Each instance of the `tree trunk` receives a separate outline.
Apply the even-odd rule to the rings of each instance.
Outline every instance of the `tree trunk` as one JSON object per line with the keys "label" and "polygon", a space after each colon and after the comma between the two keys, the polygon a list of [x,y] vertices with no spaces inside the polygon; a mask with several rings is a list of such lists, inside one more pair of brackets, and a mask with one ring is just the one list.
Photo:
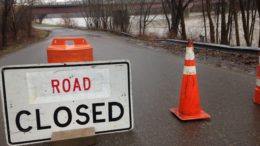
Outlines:
{"label": "tree trunk", "polygon": [[31,0],[30,3],[28,13],[28,18],[30,21],[28,21],[27,28],[28,26],[27,35],[29,37],[33,36],[32,35],[32,25],[31,20],[33,19],[32,16],[32,10],[33,4],[33,0]]}
{"label": "tree trunk", "polygon": [[234,0],[230,0],[229,7],[228,19],[228,23],[226,24],[227,26],[226,30],[227,32],[226,36],[227,34],[227,44],[230,45],[232,38],[233,25],[233,21],[234,9],[233,11],[234,4]]}
{"label": "tree trunk", "polygon": [[143,13],[144,1],[143,3],[144,0],[141,1],[140,12],[139,25],[139,35],[142,35],[142,31],[143,27],[142,29],[143,24],[142,26]]}
{"label": "tree trunk", "polygon": [[8,1],[10,0],[4,0],[4,8],[3,12],[2,16],[3,14],[2,19],[2,46],[5,47],[7,46],[7,24],[8,10]]}
{"label": "tree trunk", "polygon": [[[256,0],[258,11],[259,17],[260,15],[260,1],[258,0]],[[258,47],[260,47],[260,29],[259,32],[259,38]],[[259,26],[260,28],[260,24],[259,22]]]}
{"label": "tree trunk", "polygon": [[204,25],[204,29],[205,33],[204,31],[205,35],[205,40],[207,43],[207,28],[206,21],[205,10],[204,6],[205,8],[204,4],[204,0],[200,1],[202,2],[202,7],[203,19]]}
{"label": "tree trunk", "polygon": [[244,4],[242,0],[239,0],[241,12],[242,17],[242,21],[244,33],[244,36],[247,46],[250,46],[249,36],[249,32],[246,18]]}
{"label": "tree trunk", "polygon": [[228,34],[226,26],[226,11],[225,4],[225,0],[221,0],[221,44],[228,44],[228,37],[227,39]]}
{"label": "tree trunk", "polygon": [[168,16],[168,9],[167,9],[169,6],[169,4],[167,8],[167,2],[164,0],[161,1],[161,2],[163,10],[163,12],[165,16],[168,28],[169,33],[171,30],[171,25],[170,20]]}
{"label": "tree trunk", "polygon": [[237,12],[236,10],[234,14],[235,28],[236,38],[236,42],[237,46],[240,46],[240,37],[239,34],[240,36],[239,31],[239,26],[238,21]]}
{"label": "tree trunk", "polygon": [[[252,8],[251,13],[251,23],[249,31],[250,45],[251,47],[252,43],[252,42],[254,34],[256,17],[257,11],[256,9]],[[253,2],[253,6],[254,5],[257,3]]]}
{"label": "tree trunk", "polygon": [[14,35],[14,40],[17,41],[17,29],[15,19],[15,11],[13,7],[11,11],[11,16],[12,22],[11,22],[13,37]]}
{"label": "tree trunk", "polygon": [[179,7],[178,7],[181,20],[181,35],[183,40],[187,40],[186,29],[184,15],[183,1],[181,0],[179,0]]}
{"label": "tree trunk", "polygon": [[218,43],[219,43],[219,21],[220,9],[220,5],[219,5],[221,1],[221,0],[218,1],[217,9],[217,13],[216,16],[217,14],[216,27],[216,38],[215,42]]}
{"label": "tree trunk", "polygon": [[174,10],[178,9],[177,4],[175,0],[171,0],[172,9],[171,14],[171,19],[172,21],[171,26],[172,24],[171,29],[171,33],[173,34],[171,34],[173,38],[177,38],[178,33],[179,21],[180,17],[179,19],[179,13]]}
{"label": "tree trunk", "polygon": [[215,33],[214,26],[211,15],[211,7],[210,0],[206,0],[207,13],[209,21],[210,31],[210,37],[211,43],[215,43]]}

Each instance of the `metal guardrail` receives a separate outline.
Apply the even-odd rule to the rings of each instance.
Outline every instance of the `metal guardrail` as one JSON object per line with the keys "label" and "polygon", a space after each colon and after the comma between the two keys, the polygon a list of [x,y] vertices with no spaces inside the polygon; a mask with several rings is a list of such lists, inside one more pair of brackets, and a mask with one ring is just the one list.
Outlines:
{"label": "metal guardrail", "polygon": [[[200,49],[204,48],[218,50],[233,52],[249,53],[253,53],[254,54],[260,52],[260,48],[248,47],[235,47],[226,45],[216,44],[207,43],[199,42],[194,42],[194,47],[197,48],[202,48]],[[181,45],[185,45],[186,46],[188,41],[182,40],[170,39],[166,39],[164,40],[159,40],[161,41],[169,43],[177,44]]]}
{"label": "metal guardrail", "polygon": [[[193,42],[195,48],[198,48],[203,49],[203,48],[216,50],[220,50],[228,52],[233,52],[248,53],[253,54],[260,53],[260,48],[252,47],[240,47],[236,46],[236,47],[226,45],[218,44],[207,43],[199,42]],[[186,46],[188,42],[189,41],[184,40],[168,39],[158,39],[157,41],[163,42],[176,44]],[[137,38],[136,37],[128,33],[122,32],[120,32],[120,34],[128,37],[135,38]]]}
{"label": "metal guardrail", "polygon": [[34,2],[34,6],[36,7],[47,6],[45,7],[49,6],[47,7],[54,6],[77,6],[82,5],[82,1],[72,1],[58,2],[36,2],[38,1]]}
{"label": "metal guardrail", "polygon": [[125,32],[121,32],[118,34],[125,36],[135,38],[135,36]]}

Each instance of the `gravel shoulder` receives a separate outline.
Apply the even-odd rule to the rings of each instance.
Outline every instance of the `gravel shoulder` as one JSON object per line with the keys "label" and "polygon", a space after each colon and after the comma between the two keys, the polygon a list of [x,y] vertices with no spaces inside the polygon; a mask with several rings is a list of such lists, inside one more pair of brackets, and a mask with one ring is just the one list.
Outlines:
{"label": "gravel shoulder", "polygon": [[[258,54],[241,53],[235,52],[229,52],[225,51],[215,50],[204,48],[196,48],[194,49],[195,53],[197,62],[201,62],[200,63],[212,65],[212,66],[224,69],[247,74],[254,76],[256,75],[256,70],[258,63]],[[184,57],[185,55],[185,46],[167,43],[159,41],[156,41],[152,39],[130,39],[131,41],[135,41],[136,43],[150,46],[150,48],[157,49],[161,49],[166,51],[169,53],[179,56]]]}

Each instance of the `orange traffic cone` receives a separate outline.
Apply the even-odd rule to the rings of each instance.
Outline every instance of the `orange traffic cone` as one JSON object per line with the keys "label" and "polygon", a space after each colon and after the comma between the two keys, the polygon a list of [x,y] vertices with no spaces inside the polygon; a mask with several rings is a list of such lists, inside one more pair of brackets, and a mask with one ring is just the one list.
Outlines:
{"label": "orange traffic cone", "polygon": [[182,82],[181,92],[180,96],[179,107],[175,108],[175,107],[170,109],[170,111],[174,114],[181,120],[190,120],[205,119],[209,119],[210,115],[205,112],[201,109],[199,95],[198,86],[198,82],[196,73],[195,58],[193,44],[192,40],[189,40],[188,45],[186,48],[186,52],[185,59],[183,75]]}
{"label": "orange traffic cone", "polygon": [[[258,66],[258,69],[256,82],[255,95],[253,99],[253,100],[256,104],[260,104],[260,64],[257,64],[259,65]],[[259,62],[260,63],[260,57],[259,59]]]}

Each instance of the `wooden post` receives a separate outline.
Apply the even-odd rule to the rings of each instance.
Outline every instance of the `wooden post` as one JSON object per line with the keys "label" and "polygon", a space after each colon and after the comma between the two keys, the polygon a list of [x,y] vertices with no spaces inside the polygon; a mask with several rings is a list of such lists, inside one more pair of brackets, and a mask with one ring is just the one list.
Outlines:
{"label": "wooden post", "polygon": [[51,140],[51,146],[91,146],[96,144],[95,130],[94,127],[90,127],[92,128],[88,128],[72,130],[56,132],[52,133]]}

